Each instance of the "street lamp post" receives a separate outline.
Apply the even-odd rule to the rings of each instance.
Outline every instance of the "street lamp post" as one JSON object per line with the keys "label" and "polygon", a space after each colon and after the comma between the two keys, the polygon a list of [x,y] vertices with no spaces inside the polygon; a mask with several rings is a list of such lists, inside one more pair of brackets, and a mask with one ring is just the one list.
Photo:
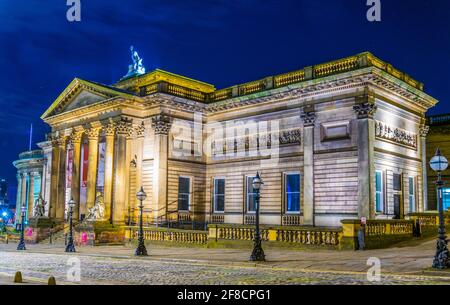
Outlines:
{"label": "street lamp post", "polygon": [[76,252],[76,251],[73,239],[73,208],[75,207],[76,203],[72,198],[69,202],[68,204],[69,208],[69,230],[68,241],[65,250],[65,252]]}
{"label": "street lamp post", "polygon": [[140,191],[136,194],[137,198],[140,202],[139,208],[140,212],[139,219],[139,223],[138,242],[138,246],[135,252],[136,257],[137,256],[148,256],[146,248],[144,243],[143,228],[143,202],[146,198],[146,194],[144,191],[142,185]]}
{"label": "street lamp post", "polygon": [[21,231],[19,243],[17,247],[17,250],[26,250],[26,248],[24,238],[25,220],[27,208],[24,203],[24,205],[21,208]]}
{"label": "street lamp post", "polygon": [[257,176],[253,178],[252,185],[254,190],[256,194],[255,199],[256,210],[255,225],[255,231],[253,243],[253,249],[250,258],[251,261],[265,261],[265,255],[261,245],[261,239],[259,223],[260,201],[260,187],[264,184],[258,172],[257,171]]}
{"label": "street lamp post", "polygon": [[438,198],[439,222],[438,236],[437,243],[436,254],[433,261],[433,268],[438,269],[445,269],[450,267],[449,255],[447,245],[445,227],[445,222],[443,208],[443,187],[444,183],[441,178],[441,172],[447,169],[448,165],[448,161],[445,157],[441,155],[440,149],[438,148],[434,157],[430,161],[430,166],[433,170],[437,172],[438,178],[436,182]]}

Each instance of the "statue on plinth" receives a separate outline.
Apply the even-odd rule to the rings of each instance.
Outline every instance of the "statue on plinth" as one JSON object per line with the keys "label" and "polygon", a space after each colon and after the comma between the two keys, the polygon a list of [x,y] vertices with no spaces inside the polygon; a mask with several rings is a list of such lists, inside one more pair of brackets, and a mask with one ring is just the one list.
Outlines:
{"label": "statue on plinth", "polygon": [[35,202],[33,212],[33,217],[36,218],[45,217],[45,207],[46,203],[44,199],[42,198],[42,194],[40,194],[38,199]]}
{"label": "statue on plinth", "polygon": [[100,220],[104,219],[105,213],[104,201],[103,196],[100,192],[97,192],[96,199],[96,200],[93,207],[88,209],[88,214],[85,220],[92,221]]}
{"label": "statue on plinth", "polygon": [[138,54],[138,53],[134,48],[132,45],[130,48],[131,54],[132,64],[128,66],[128,73],[122,79],[127,78],[139,75],[145,74],[146,70],[142,62],[143,60]]}

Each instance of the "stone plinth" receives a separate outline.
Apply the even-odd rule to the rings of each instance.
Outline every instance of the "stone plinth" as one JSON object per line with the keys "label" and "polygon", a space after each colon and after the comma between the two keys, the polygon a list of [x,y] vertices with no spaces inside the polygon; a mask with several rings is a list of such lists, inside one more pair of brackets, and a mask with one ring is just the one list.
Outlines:
{"label": "stone plinth", "polygon": [[51,231],[55,232],[61,225],[61,223],[52,219],[45,217],[39,217],[37,218],[30,218],[28,226],[25,231],[24,237],[26,242],[32,244],[37,243],[49,237]]}
{"label": "stone plinth", "polygon": [[113,225],[108,221],[87,221],[80,224],[74,228],[74,240],[77,246],[83,246],[108,245],[119,244],[123,244],[125,239],[125,233],[123,227]]}

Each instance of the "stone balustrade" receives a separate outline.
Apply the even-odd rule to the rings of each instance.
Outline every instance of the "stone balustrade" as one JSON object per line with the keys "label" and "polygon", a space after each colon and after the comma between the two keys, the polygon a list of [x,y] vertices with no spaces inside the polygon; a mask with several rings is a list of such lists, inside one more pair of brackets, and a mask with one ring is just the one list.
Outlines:
{"label": "stone balustrade", "polygon": [[[260,228],[262,241],[268,242],[271,244],[277,245],[288,244],[292,246],[321,246],[338,247],[341,236],[341,229],[310,227],[301,227],[263,226]],[[255,228],[254,226],[240,225],[227,225],[209,225],[209,237],[210,241],[220,242],[221,241],[253,241]]]}
{"label": "stone balustrade", "polygon": [[375,67],[389,74],[406,83],[416,89],[423,91],[423,84],[413,79],[408,75],[396,69],[390,64],[383,61],[368,52],[326,63],[320,64],[295,71],[265,78],[208,93],[206,93],[181,86],[161,81],[161,82],[151,84],[140,88],[140,95],[147,95],[159,92],[186,98],[200,102],[216,102],[235,97],[247,95],[263,91],[282,87],[301,82],[319,78],[363,68],[371,67]]}
{"label": "stone balustrade", "polygon": [[[144,240],[148,241],[167,242],[176,243],[195,244],[202,245],[207,243],[208,239],[208,232],[206,231],[181,230],[177,229],[171,229],[151,227],[152,228],[146,227],[148,228],[144,228]],[[136,226],[126,227],[125,234],[125,238],[129,240],[138,238],[138,232],[139,228]]]}

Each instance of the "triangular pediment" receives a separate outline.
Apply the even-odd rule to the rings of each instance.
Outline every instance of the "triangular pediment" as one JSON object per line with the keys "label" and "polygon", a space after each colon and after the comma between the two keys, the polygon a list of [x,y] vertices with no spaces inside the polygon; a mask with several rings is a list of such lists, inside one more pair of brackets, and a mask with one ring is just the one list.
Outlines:
{"label": "triangular pediment", "polygon": [[41,117],[43,119],[57,115],[94,104],[98,103],[102,101],[116,97],[133,98],[133,94],[124,91],[120,89],[76,78],[66,88],[58,97]]}

